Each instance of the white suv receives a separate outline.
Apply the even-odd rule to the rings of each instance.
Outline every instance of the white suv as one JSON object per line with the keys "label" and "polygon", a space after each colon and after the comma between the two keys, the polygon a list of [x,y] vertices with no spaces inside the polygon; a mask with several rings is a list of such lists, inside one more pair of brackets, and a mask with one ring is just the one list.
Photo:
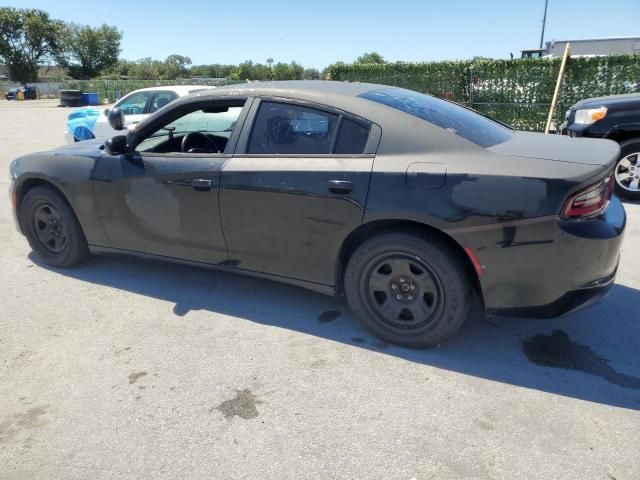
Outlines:
{"label": "white suv", "polygon": [[[119,107],[125,115],[125,127],[138,123],[173,100],[201,90],[216,88],[211,86],[193,85],[180,85],[178,86],[164,86],[147,88],[136,90],[122,97],[113,107]],[[65,135],[66,143],[71,143],[94,138],[109,137],[119,134],[109,126],[107,116],[110,109],[101,109],[85,108],[69,113]]]}

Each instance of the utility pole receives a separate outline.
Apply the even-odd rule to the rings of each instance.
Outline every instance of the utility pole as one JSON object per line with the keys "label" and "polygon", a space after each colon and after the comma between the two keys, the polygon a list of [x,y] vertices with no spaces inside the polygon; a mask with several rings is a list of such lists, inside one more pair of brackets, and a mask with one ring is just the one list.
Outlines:
{"label": "utility pole", "polygon": [[542,28],[541,32],[539,48],[542,49],[543,47],[544,36],[546,20],[547,14],[548,0],[545,0],[544,15],[543,14],[542,24]]}

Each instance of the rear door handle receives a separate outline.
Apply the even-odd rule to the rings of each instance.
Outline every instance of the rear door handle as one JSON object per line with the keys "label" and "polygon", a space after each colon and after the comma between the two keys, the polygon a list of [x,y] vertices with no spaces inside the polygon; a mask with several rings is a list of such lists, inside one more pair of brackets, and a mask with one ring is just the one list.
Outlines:
{"label": "rear door handle", "polygon": [[353,184],[351,181],[343,180],[328,180],[328,190],[333,193],[342,194],[350,193],[353,189]]}
{"label": "rear door handle", "polygon": [[191,181],[191,185],[195,190],[202,191],[206,191],[211,190],[213,183],[214,182],[210,179],[192,179]]}

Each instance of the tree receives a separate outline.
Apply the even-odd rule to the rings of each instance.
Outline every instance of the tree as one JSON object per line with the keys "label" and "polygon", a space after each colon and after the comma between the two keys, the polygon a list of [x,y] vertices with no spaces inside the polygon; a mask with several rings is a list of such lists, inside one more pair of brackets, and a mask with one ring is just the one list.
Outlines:
{"label": "tree", "polygon": [[104,70],[108,70],[117,64],[122,34],[116,27],[104,24],[100,27],[94,28],[88,25],[68,24],[63,37],[64,46],[58,57],[59,65],[68,69],[70,76],[74,78],[87,79],[98,76]]}
{"label": "tree", "polygon": [[186,56],[176,54],[172,54],[165,59],[162,69],[161,76],[165,79],[185,78],[189,73],[187,66],[191,65],[191,59]]}
{"label": "tree", "polygon": [[130,75],[130,70],[134,65],[134,63],[124,59],[118,59],[117,63],[106,69],[102,73],[103,78],[104,76],[114,78],[126,77]]}
{"label": "tree", "polygon": [[346,65],[344,61],[339,61],[324,68],[321,73],[321,78],[325,80],[332,80],[331,75],[331,73],[332,67],[337,66],[341,66]]}
{"label": "tree", "polygon": [[237,68],[237,66],[233,65],[211,64],[209,65],[198,65],[190,67],[190,76],[201,76],[215,78],[222,78],[230,76],[231,72]]}
{"label": "tree", "polygon": [[272,72],[271,73],[271,68],[267,65],[259,63],[255,63],[253,67],[252,74],[252,80],[270,80]]}
{"label": "tree", "polygon": [[129,69],[129,76],[134,79],[155,80],[159,79],[160,75],[159,70],[160,62],[149,57],[141,59],[131,65]]}
{"label": "tree", "polygon": [[314,68],[306,68],[308,69],[304,69],[303,76],[304,79],[309,80],[315,80],[320,79],[321,74],[319,70]]}
{"label": "tree", "polygon": [[240,63],[236,69],[232,72],[231,77],[236,80],[252,80],[253,70],[253,62],[249,60]]}
{"label": "tree", "polygon": [[38,65],[57,55],[61,49],[59,40],[62,36],[64,25],[61,21],[52,19],[47,12],[35,9],[20,9],[9,7],[0,7],[0,59],[8,66],[10,79],[23,83],[37,81]]}
{"label": "tree", "polygon": [[291,79],[291,68],[289,64],[281,62],[278,62],[273,66],[272,77],[275,80],[287,80]]}
{"label": "tree", "polygon": [[357,57],[356,62],[354,63],[363,64],[371,63],[378,64],[382,64],[386,63],[383,57],[379,53],[375,52],[365,53],[361,56]]}
{"label": "tree", "polygon": [[293,60],[289,66],[290,72],[290,79],[299,80],[303,78],[304,68],[304,67],[294,61]]}

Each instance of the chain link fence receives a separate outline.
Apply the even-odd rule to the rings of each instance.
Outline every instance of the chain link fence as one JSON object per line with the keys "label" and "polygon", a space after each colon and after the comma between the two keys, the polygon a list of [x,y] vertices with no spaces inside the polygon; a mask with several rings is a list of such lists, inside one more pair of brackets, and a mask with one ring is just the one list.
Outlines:
{"label": "chain link fence", "polygon": [[[98,93],[101,103],[111,103],[132,91],[143,88],[174,85],[189,85],[218,86],[245,82],[232,81],[223,78],[219,79],[207,79],[147,80],[66,80],[59,82],[53,82],[29,84],[35,86],[38,98],[59,98],[59,94],[60,90],[79,90],[84,93]],[[0,83],[0,90],[5,92],[12,88],[19,87],[21,84],[7,83]]]}

